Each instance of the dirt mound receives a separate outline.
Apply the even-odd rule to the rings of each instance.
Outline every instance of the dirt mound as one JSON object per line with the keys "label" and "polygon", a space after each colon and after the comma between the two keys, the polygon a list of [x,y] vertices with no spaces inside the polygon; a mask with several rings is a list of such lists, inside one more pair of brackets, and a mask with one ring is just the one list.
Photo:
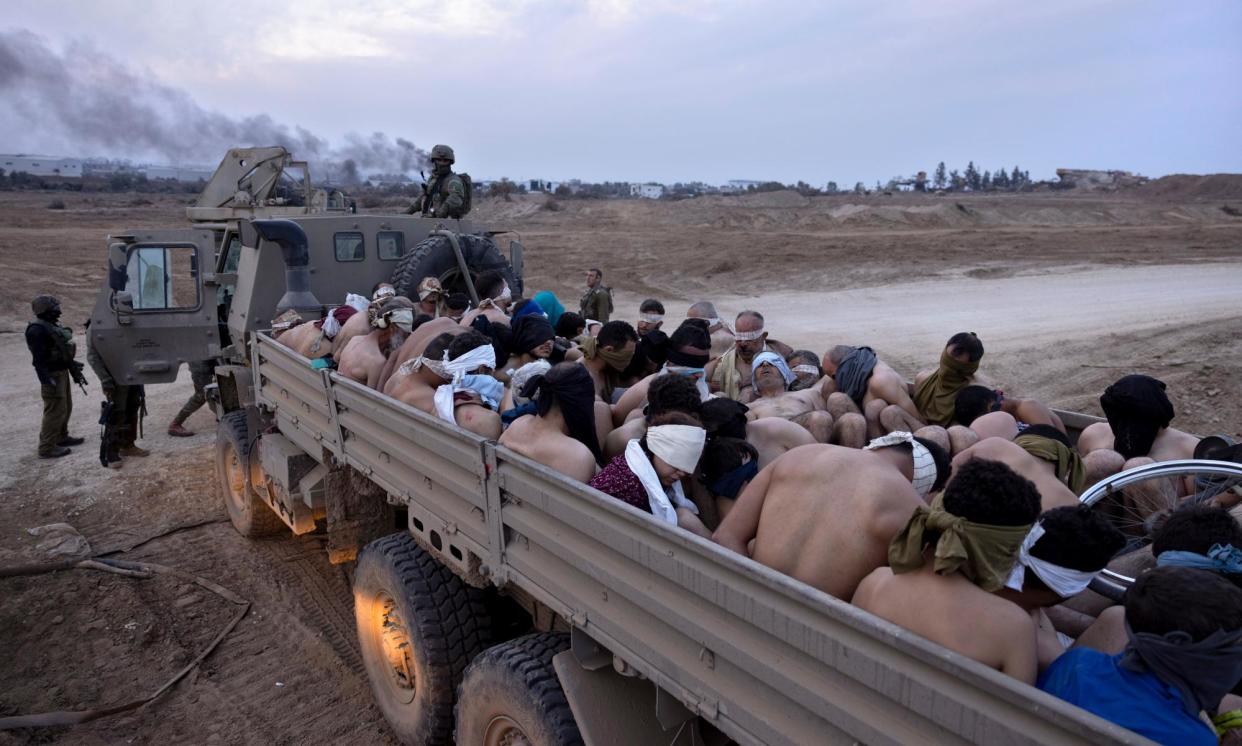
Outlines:
{"label": "dirt mound", "polygon": [[1177,174],[1159,178],[1144,185],[1138,189],[1143,195],[1172,200],[1187,199],[1242,199],[1242,174],[1223,174],[1197,175]]}
{"label": "dirt mound", "polygon": [[739,204],[749,207],[772,208],[790,208],[805,207],[811,202],[808,198],[792,190],[777,191],[743,195],[738,198]]}

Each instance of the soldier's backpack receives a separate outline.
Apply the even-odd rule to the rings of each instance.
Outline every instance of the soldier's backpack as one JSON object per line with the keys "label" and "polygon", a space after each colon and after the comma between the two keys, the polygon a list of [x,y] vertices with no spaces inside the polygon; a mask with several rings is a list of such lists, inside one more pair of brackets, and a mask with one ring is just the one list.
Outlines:
{"label": "soldier's backpack", "polygon": [[472,210],[472,197],[473,187],[471,177],[466,173],[459,173],[458,175],[462,182],[464,191],[463,204],[461,211],[462,218]]}

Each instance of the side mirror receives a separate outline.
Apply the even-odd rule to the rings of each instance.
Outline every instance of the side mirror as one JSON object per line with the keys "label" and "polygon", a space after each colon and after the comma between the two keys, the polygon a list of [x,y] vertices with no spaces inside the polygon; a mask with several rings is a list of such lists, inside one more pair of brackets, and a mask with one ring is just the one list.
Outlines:
{"label": "side mirror", "polygon": [[127,282],[127,266],[128,262],[127,249],[127,243],[114,243],[109,246],[109,256],[108,281],[110,290],[121,291],[125,290]]}

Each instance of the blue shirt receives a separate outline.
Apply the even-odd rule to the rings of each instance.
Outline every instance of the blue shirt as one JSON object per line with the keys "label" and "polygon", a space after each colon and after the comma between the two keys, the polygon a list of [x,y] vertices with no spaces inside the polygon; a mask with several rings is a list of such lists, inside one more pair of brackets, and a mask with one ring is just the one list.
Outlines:
{"label": "blue shirt", "polygon": [[1096,715],[1160,743],[1190,746],[1219,746],[1215,732],[1199,719],[1188,714],[1176,689],[1149,672],[1137,672],[1121,668],[1119,664],[1121,655],[1112,656],[1090,649],[1078,648],[1067,651],[1055,660],[1038,679],[1038,688],[1080,707]]}

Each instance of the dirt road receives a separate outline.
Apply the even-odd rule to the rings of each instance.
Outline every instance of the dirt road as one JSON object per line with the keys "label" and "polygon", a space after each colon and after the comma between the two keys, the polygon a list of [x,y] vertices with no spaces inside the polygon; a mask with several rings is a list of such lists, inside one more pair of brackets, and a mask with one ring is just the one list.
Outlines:
{"label": "dirt road", "polygon": [[[809,199],[787,194],[671,203],[639,201],[571,202],[549,211],[538,198],[481,204],[480,211],[520,230],[527,246],[528,290],[553,289],[572,308],[580,292],[579,269],[599,263],[617,292],[618,317],[633,317],[642,297],[660,296],[675,321],[690,302],[710,297],[724,316],[751,306],[764,312],[775,337],[819,351],[838,342],[871,344],[905,374],[934,362],[949,333],[976,330],[988,347],[983,368],[1009,392],[1040,397],[1057,406],[1093,412],[1102,387],[1123,373],[1140,370],[1167,380],[1181,426],[1198,432],[1242,431],[1242,334],[1242,219],[1230,219],[1216,202],[1169,203],[1140,199],[1027,196],[957,200]],[[65,297],[66,320],[79,328],[102,273],[103,234],[129,227],[181,224],[184,198],[64,194],[68,210],[46,211],[53,194],[0,192],[0,267],[9,279],[0,294],[0,435],[10,447],[0,451],[1,567],[38,558],[27,528],[63,521],[73,525],[100,551],[166,564],[220,583],[253,603],[252,611],[195,673],[152,707],[75,728],[0,734],[0,745],[43,743],[391,743],[358,663],[347,574],[327,564],[317,536],[248,542],[233,533],[213,486],[214,418],[204,409],[187,423],[201,434],[185,440],[168,437],[163,429],[191,391],[187,379],[150,389],[145,446],[154,453],[112,472],[98,466],[98,387],[75,399],[73,431],[91,439],[68,458],[50,463],[33,457],[39,418],[38,390],[20,332],[30,296],[47,288]],[[179,579],[139,580],[74,570],[0,583],[0,716],[113,703],[150,691],[199,653],[233,613],[231,605]]]}

